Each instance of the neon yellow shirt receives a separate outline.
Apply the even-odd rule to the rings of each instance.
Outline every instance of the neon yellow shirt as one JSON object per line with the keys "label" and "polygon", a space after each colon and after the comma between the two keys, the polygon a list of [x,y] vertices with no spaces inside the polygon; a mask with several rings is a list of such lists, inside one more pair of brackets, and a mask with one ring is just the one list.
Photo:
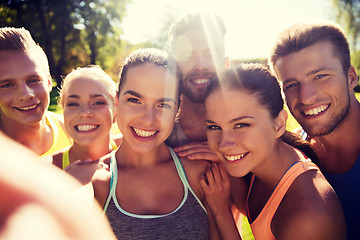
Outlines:
{"label": "neon yellow shirt", "polygon": [[[64,169],[70,164],[69,157],[69,152],[70,146],[66,148],[63,153],[62,158],[62,168]],[[114,140],[112,138],[110,142],[112,149],[112,150],[116,150],[117,148],[117,146]]]}
{"label": "neon yellow shirt", "polygon": [[71,143],[61,126],[58,120],[53,113],[48,112],[45,116],[46,116],[46,120],[47,124],[51,127],[53,134],[53,141],[51,147],[44,153],[40,156],[46,156],[58,151],[70,145],[71,145]]}

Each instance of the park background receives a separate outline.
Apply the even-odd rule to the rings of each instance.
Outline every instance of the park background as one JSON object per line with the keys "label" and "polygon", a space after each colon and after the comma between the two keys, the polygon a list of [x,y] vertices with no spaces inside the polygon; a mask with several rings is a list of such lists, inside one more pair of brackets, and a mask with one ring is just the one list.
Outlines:
{"label": "park background", "polygon": [[[51,94],[51,103],[49,109],[56,112],[62,112],[57,103],[58,89],[61,85],[63,77],[73,69],[91,64],[96,64],[100,66],[116,81],[123,61],[128,54],[137,48],[152,47],[168,50],[167,35],[170,24],[186,13],[192,11],[208,11],[217,13],[224,21],[227,31],[225,38],[226,55],[230,57],[233,66],[246,62],[256,62],[265,63],[272,47],[279,33],[289,26],[301,22],[332,22],[341,26],[347,34],[350,44],[353,65],[359,74],[360,66],[360,47],[359,43],[360,29],[360,0],[227,0],[82,0],[0,0],[0,26],[24,27],[30,31],[33,37],[45,51],[48,57],[50,69],[53,79],[53,90]],[[248,225],[244,224],[243,239],[252,239]],[[292,130],[299,125],[291,116],[288,122],[288,129]],[[354,90],[360,92],[359,84]],[[359,100],[360,93],[356,93]]]}

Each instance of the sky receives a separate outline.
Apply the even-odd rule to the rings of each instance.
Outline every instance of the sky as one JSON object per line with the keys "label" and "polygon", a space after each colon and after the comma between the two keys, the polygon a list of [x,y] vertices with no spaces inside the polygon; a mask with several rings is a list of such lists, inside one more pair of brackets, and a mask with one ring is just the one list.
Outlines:
{"label": "sky", "polygon": [[302,22],[314,21],[318,22],[320,21],[335,22],[335,12],[332,6],[332,0],[300,0],[296,1],[292,0],[133,0],[128,5],[126,16],[123,20],[122,25],[124,32],[122,38],[134,44],[151,39],[157,36],[162,29],[169,13],[177,19],[188,12],[200,10],[214,12],[221,16],[224,21],[227,31],[225,38],[226,55],[233,59],[241,59],[266,58],[269,54],[272,46],[280,32],[294,24]]}

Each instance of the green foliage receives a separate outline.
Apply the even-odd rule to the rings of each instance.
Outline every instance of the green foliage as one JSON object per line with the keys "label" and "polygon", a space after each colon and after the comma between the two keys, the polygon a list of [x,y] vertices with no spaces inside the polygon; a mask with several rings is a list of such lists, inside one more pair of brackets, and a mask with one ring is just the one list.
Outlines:
{"label": "green foliage", "polygon": [[91,64],[97,64],[104,68],[110,68],[118,53],[121,45],[120,36],[122,32],[120,25],[121,20],[125,15],[127,4],[132,0],[124,0],[120,1],[116,0],[10,0],[0,2],[0,26],[5,26],[24,27],[30,31],[33,37],[44,49],[48,57],[51,72],[59,87],[62,80],[61,76],[66,74],[76,67]]}

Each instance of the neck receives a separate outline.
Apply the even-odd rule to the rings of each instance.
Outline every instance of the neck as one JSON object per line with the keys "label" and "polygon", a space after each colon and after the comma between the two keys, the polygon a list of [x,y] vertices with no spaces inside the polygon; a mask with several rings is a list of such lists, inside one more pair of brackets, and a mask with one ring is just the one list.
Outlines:
{"label": "neck", "polygon": [[93,160],[97,160],[101,158],[103,156],[111,152],[112,151],[112,147],[110,145],[110,135],[109,135],[104,139],[102,139],[98,141],[93,142],[92,144],[86,145],[81,145],[75,142],[69,151],[69,158],[70,162],[72,162],[76,160],[86,160],[88,159]]}
{"label": "neck", "polygon": [[279,139],[276,144],[275,144],[271,154],[268,154],[266,160],[253,171],[257,178],[261,179],[262,182],[267,185],[269,189],[274,189],[280,180],[283,175],[292,164],[296,162],[302,158],[302,154],[293,147],[285,143]]}
{"label": "neck", "polygon": [[25,125],[12,120],[1,117],[0,120],[0,129],[4,134],[32,150],[39,155],[40,155],[47,151],[51,147],[53,139],[52,138],[52,131],[51,127],[47,125],[45,114],[40,122],[30,125]]}
{"label": "neck", "polygon": [[204,123],[206,115],[205,107],[204,103],[196,103],[187,98],[186,96],[182,95],[180,108],[178,116],[180,125],[187,136],[194,141],[206,141],[206,128]]}
{"label": "neck", "polygon": [[166,144],[164,143],[152,150],[148,152],[139,152],[133,149],[128,143],[124,138],[119,148],[116,152],[116,156],[118,167],[125,168],[150,168],[155,166],[160,163],[167,161],[171,158],[169,150]]}

